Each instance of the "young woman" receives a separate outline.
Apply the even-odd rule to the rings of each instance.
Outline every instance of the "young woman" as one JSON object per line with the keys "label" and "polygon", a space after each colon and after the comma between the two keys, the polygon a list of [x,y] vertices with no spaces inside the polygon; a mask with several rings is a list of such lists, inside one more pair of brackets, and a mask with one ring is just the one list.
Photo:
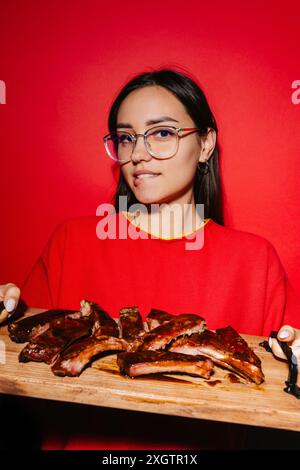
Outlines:
{"label": "young woman", "polygon": [[[268,335],[272,329],[279,329],[280,339],[291,342],[295,354],[300,359],[299,347],[300,327],[299,319],[293,317],[297,303],[278,256],[272,244],[262,237],[223,226],[217,140],[217,125],[203,92],[191,78],[175,70],[159,70],[138,75],[125,85],[114,101],[109,116],[109,133],[104,138],[106,152],[120,167],[120,175],[115,200],[115,210],[105,215],[102,207],[98,208],[98,216],[70,220],[58,227],[27,279],[21,290],[13,284],[1,285],[0,294],[9,313],[13,313],[21,293],[28,306],[50,308],[78,308],[80,300],[84,298],[96,301],[113,316],[118,316],[119,308],[136,304],[144,318],[153,307],[174,313],[195,312],[204,316],[210,329],[231,325],[241,333]],[[278,356],[285,357],[274,339],[271,347]],[[204,204],[204,215],[199,208],[198,204]]]}

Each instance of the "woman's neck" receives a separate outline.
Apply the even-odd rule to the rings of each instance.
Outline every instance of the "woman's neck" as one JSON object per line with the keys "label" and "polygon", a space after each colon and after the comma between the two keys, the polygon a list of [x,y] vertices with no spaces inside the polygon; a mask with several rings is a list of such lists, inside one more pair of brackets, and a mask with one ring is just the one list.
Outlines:
{"label": "woman's neck", "polygon": [[195,231],[203,225],[203,219],[196,208],[194,197],[192,194],[189,199],[172,201],[173,202],[158,204],[152,204],[144,208],[144,210],[134,212],[131,216],[132,223],[141,229],[163,238],[176,238]]}

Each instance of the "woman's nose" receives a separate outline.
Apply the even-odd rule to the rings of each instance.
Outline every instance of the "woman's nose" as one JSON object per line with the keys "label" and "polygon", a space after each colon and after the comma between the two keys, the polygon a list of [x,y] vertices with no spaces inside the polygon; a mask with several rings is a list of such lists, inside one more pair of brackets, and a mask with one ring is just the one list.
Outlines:
{"label": "woman's nose", "polygon": [[145,160],[147,161],[151,160],[152,156],[149,153],[146,148],[144,139],[143,135],[136,135],[137,139],[132,153],[131,158],[133,162],[137,162],[141,160]]}

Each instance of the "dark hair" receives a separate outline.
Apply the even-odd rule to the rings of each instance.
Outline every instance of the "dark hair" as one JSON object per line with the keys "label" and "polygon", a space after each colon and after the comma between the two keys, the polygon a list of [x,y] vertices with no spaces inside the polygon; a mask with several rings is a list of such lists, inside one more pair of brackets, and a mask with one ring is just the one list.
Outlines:
{"label": "dark hair", "polygon": [[[211,128],[218,132],[217,125],[204,93],[195,81],[181,72],[171,69],[162,69],[154,71],[142,73],[132,78],[121,90],[118,94],[113,103],[110,110],[108,122],[109,132],[116,132],[117,116],[121,104],[126,97],[134,90],[148,86],[161,86],[173,93],[184,106],[197,128],[206,130]],[[195,203],[200,203],[204,204],[204,214],[205,218],[211,218],[216,222],[223,225],[222,197],[219,171],[218,152],[217,143],[208,163],[208,167],[209,171],[205,174],[201,168],[205,165],[198,164],[194,182],[194,191]],[[116,192],[114,198],[115,207],[117,212],[119,211],[119,196],[126,196],[128,207],[138,202],[133,193],[127,184],[121,171]]]}

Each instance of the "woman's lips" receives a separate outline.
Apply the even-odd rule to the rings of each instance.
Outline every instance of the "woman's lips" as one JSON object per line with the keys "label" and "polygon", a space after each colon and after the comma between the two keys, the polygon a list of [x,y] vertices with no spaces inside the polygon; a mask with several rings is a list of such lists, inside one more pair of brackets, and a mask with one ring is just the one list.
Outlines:
{"label": "woman's lips", "polygon": [[154,174],[147,173],[135,176],[134,177],[134,184],[135,186],[139,186],[141,184],[148,182],[152,182],[161,174]]}

